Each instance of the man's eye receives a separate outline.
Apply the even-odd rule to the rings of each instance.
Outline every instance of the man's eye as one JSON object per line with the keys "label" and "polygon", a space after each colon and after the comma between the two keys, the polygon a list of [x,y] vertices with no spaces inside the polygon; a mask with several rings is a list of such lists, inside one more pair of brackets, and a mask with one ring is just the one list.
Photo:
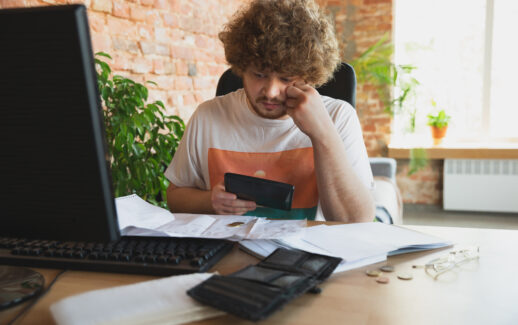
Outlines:
{"label": "man's eye", "polygon": [[288,78],[285,77],[281,78],[281,81],[285,83],[291,83],[293,80],[293,78]]}
{"label": "man's eye", "polygon": [[265,74],[259,73],[258,74],[257,72],[253,74],[258,78],[264,78],[265,76]]}

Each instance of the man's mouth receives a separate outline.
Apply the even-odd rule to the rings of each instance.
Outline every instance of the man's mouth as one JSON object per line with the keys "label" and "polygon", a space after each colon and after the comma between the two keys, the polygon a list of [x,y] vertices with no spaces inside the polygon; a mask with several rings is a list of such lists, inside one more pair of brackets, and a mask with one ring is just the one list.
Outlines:
{"label": "man's mouth", "polygon": [[281,103],[275,102],[271,102],[263,101],[261,102],[264,107],[269,110],[273,110],[281,107],[282,105]]}

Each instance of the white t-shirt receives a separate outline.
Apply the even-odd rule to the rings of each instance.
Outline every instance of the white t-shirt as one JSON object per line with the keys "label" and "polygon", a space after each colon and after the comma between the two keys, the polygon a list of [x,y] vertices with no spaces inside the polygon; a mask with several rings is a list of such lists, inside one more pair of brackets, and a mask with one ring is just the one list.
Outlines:
{"label": "white t-shirt", "polygon": [[[247,214],[272,218],[315,219],[318,203],[318,194],[314,166],[313,149],[309,137],[296,126],[291,118],[273,120],[260,117],[247,107],[246,96],[243,88],[223,96],[217,97],[201,104],[193,114],[171,163],[165,172],[165,176],[177,187],[193,187],[205,190],[209,190],[224,179],[224,173],[229,172],[264,178],[291,184],[295,186],[292,209],[288,211],[260,207]],[[373,188],[373,179],[359,121],[354,109],[346,102],[328,97],[322,96],[323,102],[343,141],[350,165],[368,189]]]}

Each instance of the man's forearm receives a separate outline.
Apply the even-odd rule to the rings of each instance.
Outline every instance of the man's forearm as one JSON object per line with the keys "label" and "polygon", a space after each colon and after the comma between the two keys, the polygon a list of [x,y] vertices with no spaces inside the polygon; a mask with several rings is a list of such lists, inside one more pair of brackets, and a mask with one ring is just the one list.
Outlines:
{"label": "man's forearm", "polygon": [[167,201],[170,211],[174,213],[191,213],[214,214],[211,202],[211,192],[206,190],[201,190],[196,188],[178,187],[170,186],[167,191]]}
{"label": "man's forearm", "polygon": [[366,187],[352,169],[348,161],[345,149],[342,141],[337,132],[329,135],[325,139],[321,139],[313,141],[316,176],[320,202],[326,220],[349,222],[365,222],[372,221],[374,217],[374,205],[371,195]]}

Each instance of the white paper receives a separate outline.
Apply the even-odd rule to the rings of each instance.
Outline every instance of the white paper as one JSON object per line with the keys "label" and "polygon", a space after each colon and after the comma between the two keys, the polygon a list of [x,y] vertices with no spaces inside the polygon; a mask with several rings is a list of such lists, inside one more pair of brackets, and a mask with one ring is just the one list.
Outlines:
{"label": "white paper", "polygon": [[[364,240],[367,230],[361,229],[357,229],[357,227],[348,227],[320,225],[320,226],[311,227],[307,229],[303,238],[297,238],[289,237],[281,239],[281,241],[293,247],[305,247],[303,249],[307,249],[307,247],[315,247],[323,251],[327,251],[329,255],[340,257],[347,261],[356,261],[364,258],[368,258],[373,256],[386,255],[388,251],[393,250],[393,246],[387,247],[387,246],[376,242]],[[353,226],[358,224],[349,224]]]}
{"label": "white paper", "polygon": [[147,202],[135,194],[117,198],[116,197],[115,202],[118,217],[119,227],[122,230],[130,226],[147,229],[154,229],[175,219],[174,215],[167,210],[153,205]]}
{"label": "white paper", "polygon": [[211,216],[207,215],[176,214],[174,220],[163,225],[155,229],[165,233],[170,236],[181,237],[200,237],[203,232],[215,222],[215,218]]}
{"label": "white paper", "polygon": [[175,276],[123,286],[92,291],[66,298],[51,305],[50,310],[57,324],[77,325],[114,324],[179,324],[221,315],[225,313],[199,303],[186,294],[187,290],[209,278],[213,274],[203,273]]}
{"label": "white paper", "polygon": [[277,248],[282,247],[295,248],[314,253],[339,257],[344,260],[334,272],[340,272],[385,260],[387,256],[418,250],[429,249],[448,246],[452,243],[440,238],[397,226],[374,222],[327,226],[321,225],[307,228],[302,235],[285,237],[273,240],[263,240],[243,241],[239,244],[246,250],[256,255],[267,256]]}
{"label": "white paper", "polygon": [[119,218],[119,226],[122,235],[130,236],[147,236],[217,238],[238,241],[246,238],[263,239],[271,239],[283,237],[300,235],[305,230],[306,220],[268,220],[261,218],[248,216],[226,215],[186,214],[172,214],[167,210],[153,205],[143,200],[135,194],[115,199]]}
{"label": "white paper", "polygon": [[307,223],[306,220],[277,220],[257,219],[251,230],[246,237],[246,239],[274,239],[283,237],[288,236],[302,236],[305,232]]}
{"label": "white paper", "polygon": [[[452,244],[452,242],[427,234],[402,227],[376,222],[360,223],[330,226],[325,230],[326,237],[342,237],[352,242],[362,242],[365,246],[381,247],[387,252],[395,252],[398,250],[413,248],[424,249],[429,249],[447,246]],[[321,243],[326,240],[324,239],[314,239]],[[309,232],[315,236],[315,238],[321,235]]]}

